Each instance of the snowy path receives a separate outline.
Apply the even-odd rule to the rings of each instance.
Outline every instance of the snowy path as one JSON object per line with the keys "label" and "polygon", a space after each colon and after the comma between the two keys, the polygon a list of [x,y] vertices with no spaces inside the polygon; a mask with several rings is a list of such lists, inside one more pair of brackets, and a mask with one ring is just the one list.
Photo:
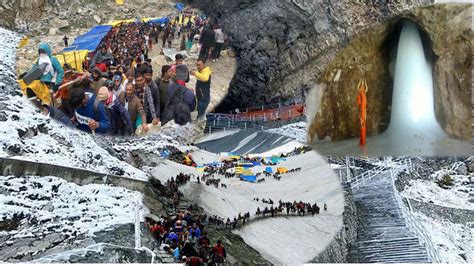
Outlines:
{"label": "snowy path", "polygon": [[386,171],[365,182],[354,191],[354,198],[357,205],[360,219],[362,225],[358,230],[357,240],[350,250],[350,262],[363,263],[427,263],[431,261],[427,255],[427,251],[424,245],[420,244],[417,234],[408,227],[407,222],[402,214],[401,206],[396,201],[390,175],[388,171]]}

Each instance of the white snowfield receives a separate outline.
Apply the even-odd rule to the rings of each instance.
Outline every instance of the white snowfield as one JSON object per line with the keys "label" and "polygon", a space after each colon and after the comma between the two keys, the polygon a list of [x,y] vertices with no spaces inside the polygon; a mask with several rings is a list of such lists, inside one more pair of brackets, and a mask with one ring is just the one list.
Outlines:
{"label": "white snowfield", "polygon": [[[469,186],[465,185],[460,185],[464,182],[469,182],[469,177],[464,175],[452,175],[455,183],[454,186],[448,189],[443,189],[432,180],[411,180],[410,185],[405,188],[401,193],[402,196],[424,202],[431,202],[437,205],[452,208],[474,210],[474,204],[468,200],[472,199],[472,194],[466,192]],[[437,172],[443,172],[442,170]]]}
{"label": "white snowfield", "polygon": [[[142,219],[149,211],[142,202],[143,198],[140,193],[119,187],[104,185],[93,184],[80,186],[57,177],[37,177],[31,176],[25,177],[0,176],[0,189],[7,192],[0,194],[0,219],[11,219],[13,215],[22,213],[29,216],[28,221],[35,219],[38,223],[30,226],[21,226],[18,230],[10,231],[0,231],[0,235],[11,235],[15,238],[32,237],[37,237],[54,232],[72,234],[72,233],[92,235],[96,232],[106,229],[113,225],[130,223],[134,222],[135,205],[137,201],[140,203],[139,207]],[[57,186],[57,192],[52,188]]]}
{"label": "white snowfield", "polygon": [[[288,217],[272,218],[254,222],[241,230],[236,231],[249,244],[256,249],[270,262],[278,264],[297,264],[307,262],[316,257],[331,241],[342,226],[342,214],[344,206],[343,190],[336,176],[324,159],[315,152],[310,152],[292,157],[276,166],[271,166],[275,172],[277,167],[286,167],[290,169],[301,167],[301,172],[283,174],[280,182],[268,176],[265,182],[259,183],[247,183],[236,178],[228,179],[222,178],[221,183],[226,184],[228,188],[207,186],[203,183],[199,184],[194,180],[179,189],[192,201],[203,207],[207,213],[225,218],[229,217],[232,219],[240,213],[250,212],[251,218],[255,216],[256,207],[261,209],[272,206],[252,200],[257,197],[267,199],[271,198],[277,206],[278,200],[287,201],[299,201],[316,203],[321,207],[321,214],[311,217],[296,217],[288,219]],[[191,167],[181,166],[165,160],[163,164],[159,166],[153,171],[153,175],[163,182],[167,180],[179,172],[199,174]],[[207,159],[216,159],[205,152],[197,152],[194,157],[201,155]],[[254,173],[262,172],[266,167],[254,167]],[[161,175],[174,168],[175,174],[170,176]],[[323,212],[322,207],[325,202],[328,206],[328,212]]]}
{"label": "white snowfield", "polygon": [[[472,229],[472,224],[458,224],[447,221],[433,219],[421,213],[415,213],[416,218],[420,221],[429,233],[434,245],[436,246],[440,254],[443,259],[443,263],[453,263],[457,264],[466,263],[466,262],[470,264],[474,263],[474,232]],[[464,254],[465,259],[459,255]]]}
{"label": "white snowfield", "polygon": [[305,121],[301,121],[303,122],[299,122],[282,126],[283,127],[266,130],[269,132],[274,133],[275,133],[292,138],[302,143],[307,143],[307,122]]}

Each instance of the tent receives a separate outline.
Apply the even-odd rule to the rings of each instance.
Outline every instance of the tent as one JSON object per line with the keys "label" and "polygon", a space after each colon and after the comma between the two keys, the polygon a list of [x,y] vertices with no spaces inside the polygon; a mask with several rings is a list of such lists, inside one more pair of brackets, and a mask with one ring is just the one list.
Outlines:
{"label": "tent", "polygon": [[253,162],[253,166],[260,166],[263,165],[259,162]]}
{"label": "tent", "polygon": [[161,24],[169,22],[169,19],[166,17],[162,17],[164,18],[157,18],[148,20],[147,22],[159,24]]}
{"label": "tent", "polygon": [[108,23],[107,25],[114,27],[115,27],[123,23],[132,23],[136,21],[135,19],[130,19],[126,20],[115,20]]}
{"label": "tent", "polygon": [[82,67],[82,63],[86,60],[88,54],[88,50],[77,50],[79,51],[74,51],[64,52],[61,54],[55,56],[62,66],[64,63],[68,63],[71,67],[76,69],[79,73],[83,71]]}
{"label": "tent", "polygon": [[289,172],[288,171],[286,167],[278,167],[277,169],[277,173],[281,174]]}
{"label": "tent", "polygon": [[197,166],[196,168],[198,172],[204,173],[203,172],[205,171],[205,167],[203,166]]}
{"label": "tent", "polygon": [[184,9],[184,4],[180,3],[176,3],[175,7],[180,11],[183,11]]}
{"label": "tent", "polygon": [[123,5],[124,4],[124,0],[115,0],[117,6],[118,5]]}
{"label": "tent", "polygon": [[242,167],[235,167],[235,173],[238,174],[242,174],[244,170],[244,168]]}
{"label": "tent", "polygon": [[265,172],[269,173],[273,173],[273,171],[271,167],[266,167]]}
{"label": "tent", "polygon": [[256,176],[254,175],[241,175],[240,177],[242,180],[254,183],[257,181],[256,178]]}
{"label": "tent", "polygon": [[70,46],[66,47],[63,51],[66,52],[71,51],[84,50],[95,51],[103,39],[113,27],[109,25],[99,25],[94,27],[88,32],[82,35],[79,35]]}

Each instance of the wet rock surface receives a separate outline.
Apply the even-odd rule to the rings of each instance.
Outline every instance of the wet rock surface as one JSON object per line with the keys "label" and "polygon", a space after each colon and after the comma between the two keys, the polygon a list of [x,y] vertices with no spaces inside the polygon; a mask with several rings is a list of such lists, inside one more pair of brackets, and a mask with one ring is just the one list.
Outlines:
{"label": "wet rock surface", "polygon": [[216,17],[224,26],[227,31],[231,33],[232,41],[239,54],[239,67],[235,76],[230,85],[229,94],[218,108],[218,111],[227,111],[244,106],[253,106],[279,99],[289,99],[302,96],[302,91],[312,87],[317,79],[322,75],[324,69],[335,56],[340,48],[345,46],[355,37],[373,23],[385,21],[399,14],[405,9],[429,3],[432,1],[415,1],[408,3],[391,2],[390,4],[367,3],[361,3],[354,1],[345,2],[291,1],[251,1],[245,0],[235,1],[205,0],[203,1],[192,1],[195,6]]}

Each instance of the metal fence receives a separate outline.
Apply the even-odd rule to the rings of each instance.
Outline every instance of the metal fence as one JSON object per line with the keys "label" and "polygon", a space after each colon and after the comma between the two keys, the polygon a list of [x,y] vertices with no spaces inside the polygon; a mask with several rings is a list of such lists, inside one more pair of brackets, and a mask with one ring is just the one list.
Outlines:
{"label": "metal fence", "polygon": [[[441,263],[443,262],[436,247],[435,247],[431,238],[426,232],[427,231],[424,227],[414,216],[411,212],[405,205],[400,195],[396,189],[395,182],[396,177],[403,171],[410,171],[415,168],[410,158],[404,158],[392,161],[392,166],[389,167],[381,165],[357,175],[351,177],[351,173],[349,170],[351,166],[351,160],[346,158],[346,167],[344,168],[333,169],[338,175],[340,182],[344,185],[349,185],[353,188],[357,188],[361,184],[373,178],[389,168],[392,182],[393,194],[401,209],[404,217],[407,223],[407,226],[417,234],[421,243],[425,245],[428,255],[433,263]],[[353,157],[352,162],[355,160]]]}
{"label": "metal fence", "polygon": [[402,210],[402,214],[407,222],[407,224],[418,236],[421,243],[425,245],[428,255],[434,263],[443,263],[438,251],[434,245],[432,240],[430,236],[426,233],[426,229],[414,216],[411,212],[405,205],[395,186],[395,179],[401,172],[406,171],[410,171],[413,169],[413,165],[410,159],[406,159],[403,163],[399,164],[396,168],[390,168],[391,177],[393,184],[394,194],[397,201]]}

